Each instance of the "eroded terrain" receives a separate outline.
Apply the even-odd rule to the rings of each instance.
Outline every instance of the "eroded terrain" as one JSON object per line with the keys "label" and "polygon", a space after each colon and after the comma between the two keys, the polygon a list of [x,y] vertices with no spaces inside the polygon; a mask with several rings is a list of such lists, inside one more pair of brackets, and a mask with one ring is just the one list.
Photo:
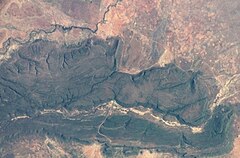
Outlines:
{"label": "eroded terrain", "polygon": [[176,157],[200,157],[205,156],[238,157],[239,143],[239,99],[240,85],[239,24],[240,16],[239,11],[240,3],[236,0],[216,0],[212,1],[204,0],[189,1],[183,0],[134,0],[130,1],[122,0],[71,0],[67,1],[59,0],[7,0],[0,3],[0,45],[1,49],[0,62],[0,135],[1,157]]}
{"label": "eroded terrain", "polygon": [[[63,141],[73,141],[90,144],[96,142],[104,144],[103,149],[104,154],[111,157],[114,155],[116,148],[122,148],[124,156],[137,154],[142,149],[148,148],[160,151],[174,152],[183,156],[213,154],[218,154],[226,152],[231,148],[231,123],[233,112],[229,106],[219,106],[212,112],[209,106],[215,96],[214,91],[205,84],[204,79],[200,72],[184,71],[172,63],[162,68],[158,67],[151,68],[134,75],[117,71],[119,49],[121,45],[118,38],[112,38],[105,41],[97,38],[90,38],[77,45],[69,46],[62,46],[50,41],[38,40],[26,45],[13,53],[10,59],[2,63],[0,67],[1,73],[0,87],[1,91],[1,144],[4,145],[5,141],[12,141],[28,135],[33,135],[55,137]],[[153,114],[157,117],[163,115],[165,120],[172,119],[186,127],[174,128],[167,128],[163,123],[134,115],[129,112],[123,113],[109,109],[100,110],[98,106],[113,101],[123,108],[128,109],[139,106],[151,109]],[[71,116],[65,116],[60,110],[69,111],[76,110],[78,114]],[[194,133],[190,127],[197,127],[202,128],[202,132]],[[49,109],[59,109],[60,112],[53,111]]]}

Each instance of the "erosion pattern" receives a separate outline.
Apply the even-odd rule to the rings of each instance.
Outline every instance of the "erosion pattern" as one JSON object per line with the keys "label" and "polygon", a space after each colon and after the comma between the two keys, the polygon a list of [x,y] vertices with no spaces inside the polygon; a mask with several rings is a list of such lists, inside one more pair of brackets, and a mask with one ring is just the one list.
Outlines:
{"label": "erosion pattern", "polygon": [[[185,71],[173,64],[169,64],[164,67],[152,67],[134,75],[120,72],[117,67],[121,50],[121,38],[110,38],[106,40],[95,38],[90,38],[77,45],[65,46],[45,40],[38,40],[26,44],[12,54],[10,59],[0,65],[0,133],[0,142],[3,147],[7,142],[23,136],[32,135],[55,137],[63,141],[74,141],[87,144],[96,141],[104,144],[103,153],[111,158],[117,148],[122,147],[124,155],[137,154],[140,149],[155,149],[159,151],[172,152],[184,157],[207,155],[216,155],[228,152],[231,148],[231,123],[233,111],[228,105],[219,105],[213,112],[208,108],[214,97],[210,89],[205,83],[201,72]],[[98,113],[97,107],[111,101],[115,101],[124,108],[130,108],[140,106],[150,109],[156,115],[173,118],[185,127],[194,127],[203,126],[203,131],[196,133],[192,132],[189,128],[169,128],[161,124],[127,113],[113,113],[105,115]],[[77,109],[81,114],[70,118],[58,113],[43,113],[48,109],[60,109],[62,108],[69,111]],[[0,153],[5,153],[3,148]]]}

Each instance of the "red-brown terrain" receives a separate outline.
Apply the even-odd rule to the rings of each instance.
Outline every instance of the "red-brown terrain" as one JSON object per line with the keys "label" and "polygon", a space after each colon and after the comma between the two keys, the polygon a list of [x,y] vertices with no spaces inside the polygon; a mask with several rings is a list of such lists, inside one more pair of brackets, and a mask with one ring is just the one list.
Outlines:
{"label": "red-brown terrain", "polygon": [[[52,0],[54,1],[42,0],[37,1],[31,0],[0,0],[0,60],[3,61],[11,57],[8,55],[25,43],[37,39],[47,39],[68,45],[84,39],[84,38],[96,36],[105,39],[116,35],[122,39],[122,52],[120,62],[118,66],[120,71],[134,74],[154,66],[164,67],[165,64],[174,63],[183,70],[202,71],[207,79],[205,80],[206,84],[215,90],[208,92],[217,96],[211,106],[214,107],[219,104],[229,102],[239,108],[240,96],[240,3],[238,0],[197,0],[193,1],[187,0],[97,0],[90,1],[78,0]],[[29,149],[29,154],[36,154],[36,157],[44,157],[41,152],[48,156],[55,154],[55,157],[68,156],[68,152],[64,144],[52,144],[59,147],[55,150],[51,150],[47,147],[45,138],[35,138],[30,141],[26,139],[17,141],[16,146],[20,148],[14,148],[13,152],[17,154],[24,150]],[[240,117],[238,113],[235,117],[234,125],[235,133],[234,147],[231,152],[224,157],[238,158],[240,149]],[[102,157],[99,144],[86,146],[75,144],[73,147],[86,157]],[[161,157],[156,153],[152,153],[145,151],[137,158],[146,157]],[[194,108],[185,112],[195,114],[199,110]],[[65,30],[62,28],[70,28]]]}

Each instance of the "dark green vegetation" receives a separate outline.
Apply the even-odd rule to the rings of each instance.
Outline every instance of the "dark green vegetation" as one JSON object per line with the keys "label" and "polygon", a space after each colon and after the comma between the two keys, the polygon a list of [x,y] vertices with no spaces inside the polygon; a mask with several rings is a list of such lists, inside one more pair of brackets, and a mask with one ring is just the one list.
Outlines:
{"label": "dark green vegetation", "polygon": [[[142,142],[143,146],[125,146],[119,142],[119,146],[124,148],[125,154],[133,154],[141,148],[145,148],[149,144],[154,144],[156,149],[163,151],[173,151],[183,155],[188,155],[187,151],[191,150],[193,154],[206,154],[211,153],[215,154],[219,151],[225,152],[229,146],[229,123],[231,122],[232,110],[227,107],[221,106],[215,110],[214,114],[211,118],[208,109],[209,101],[212,97],[203,81],[199,72],[186,72],[180,69],[173,64],[170,64],[163,68],[153,68],[143,71],[135,75],[117,72],[118,58],[119,39],[108,39],[106,42],[98,39],[89,39],[76,46],[67,47],[65,46],[59,47],[56,43],[40,40],[34,42],[23,47],[13,54],[12,58],[0,65],[0,117],[1,121],[0,136],[1,144],[19,137],[26,135],[46,135],[59,138],[65,141],[79,141],[82,143],[91,143],[96,137],[99,142],[107,143],[107,137],[113,140],[125,140],[127,145],[129,141],[137,141]],[[175,117],[183,124],[194,126],[200,125],[208,121],[203,133],[199,134],[193,134],[186,131],[168,129],[157,125],[146,120],[126,115],[114,115],[107,118],[94,114],[90,114],[94,108],[100,104],[105,103],[114,100],[124,107],[132,107],[140,105],[150,108],[165,115]],[[76,120],[64,118],[62,115],[54,114],[41,115],[39,111],[46,109],[57,109],[63,107],[68,110],[76,109],[89,111],[89,116],[79,116]],[[9,121],[15,116],[27,115],[31,119],[22,119],[15,121]],[[106,148],[104,152],[109,155],[112,152]],[[108,144],[108,147],[114,148],[114,145]]]}
{"label": "dark green vegetation", "polygon": [[[146,143],[152,143],[156,144],[156,150],[161,151],[165,151],[172,150],[177,153],[183,156],[187,157],[205,155],[213,155],[220,154],[228,152],[231,148],[231,144],[232,138],[230,130],[230,124],[232,119],[233,112],[231,108],[227,106],[220,106],[215,109],[213,116],[206,125],[202,133],[195,134],[178,130],[170,130],[163,127],[158,126],[143,119],[136,118],[125,115],[112,116],[106,120],[101,129],[101,133],[113,139],[117,138],[122,140],[131,141],[140,141]],[[105,149],[110,156],[115,151],[109,152],[110,147],[106,145]],[[125,146],[125,148],[133,148],[140,149],[145,147],[137,146]],[[185,151],[191,149],[192,151],[188,153]]]}
{"label": "dark green vegetation", "polygon": [[[190,72],[185,72],[174,65],[169,65],[164,68],[152,68],[135,75],[117,72],[116,64],[118,60],[115,56],[116,49],[118,48],[118,40],[114,39],[109,40],[110,46],[100,40],[96,40],[90,39],[77,46],[70,48],[57,48],[56,44],[45,41],[37,41],[22,48],[12,55],[11,59],[0,66],[0,80],[2,112],[1,119],[8,117],[5,115],[24,115],[22,114],[32,115],[38,109],[64,107],[68,109],[75,107],[84,109],[88,109],[111,100],[115,100],[124,107],[133,107],[140,104],[154,109],[167,115],[173,115],[184,124],[199,125],[208,117],[207,110],[209,95],[206,87],[199,78],[200,73]],[[191,113],[185,114],[185,111],[191,111]]]}

